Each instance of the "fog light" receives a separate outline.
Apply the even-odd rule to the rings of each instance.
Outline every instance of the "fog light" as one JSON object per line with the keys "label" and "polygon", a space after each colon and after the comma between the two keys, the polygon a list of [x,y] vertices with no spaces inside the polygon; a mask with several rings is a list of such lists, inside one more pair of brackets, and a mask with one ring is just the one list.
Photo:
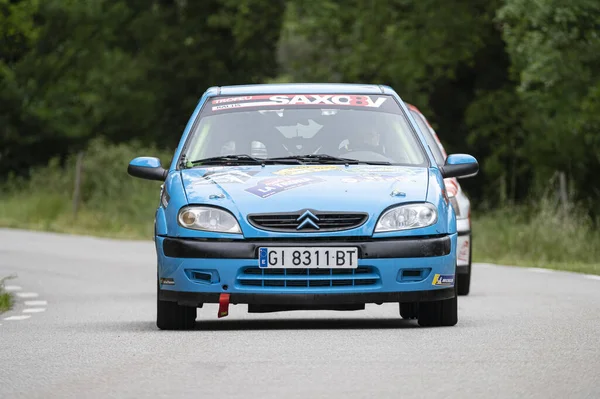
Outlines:
{"label": "fog light", "polygon": [[219,283],[220,279],[218,271],[213,269],[185,269],[186,276],[191,280],[197,283],[210,284]]}

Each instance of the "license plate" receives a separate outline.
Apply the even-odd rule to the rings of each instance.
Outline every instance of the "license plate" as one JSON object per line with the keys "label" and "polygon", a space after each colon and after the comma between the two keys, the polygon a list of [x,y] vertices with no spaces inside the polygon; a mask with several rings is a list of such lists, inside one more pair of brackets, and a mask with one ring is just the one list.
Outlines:
{"label": "license plate", "polygon": [[353,269],[358,267],[358,248],[354,247],[279,247],[269,248],[261,247],[259,250],[259,268],[349,268]]}

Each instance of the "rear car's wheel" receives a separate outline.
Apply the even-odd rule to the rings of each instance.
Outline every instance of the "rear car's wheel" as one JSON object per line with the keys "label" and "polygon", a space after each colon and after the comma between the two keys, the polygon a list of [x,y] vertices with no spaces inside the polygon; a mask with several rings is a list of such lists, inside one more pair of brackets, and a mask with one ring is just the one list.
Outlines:
{"label": "rear car's wheel", "polygon": [[467,273],[457,274],[457,291],[458,295],[465,296],[469,294],[470,290],[471,275],[472,253],[472,237],[470,237],[469,258],[469,263],[467,267]]}
{"label": "rear car's wheel", "polygon": [[399,310],[400,314],[403,319],[416,319],[418,316],[418,308],[419,304],[415,302],[413,303],[400,303],[399,306]]}
{"label": "rear car's wheel", "polygon": [[427,302],[420,302],[418,310],[418,324],[423,327],[452,326],[456,325],[458,321],[457,300],[457,296],[453,297],[454,298],[444,300]]}
{"label": "rear car's wheel", "polygon": [[184,330],[193,328],[194,326],[197,314],[197,307],[180,306],[175,302],[165,301],[161,301],[158,296],[159,293],[157,291],[157,327],[162,330]]}
{"label": "rear car's wheel", "polygon": [[468,295],[470,290],[471,270],[471,265],[469,264],[467,273],[457,275],[457,291],[458,295],[464,296]]}

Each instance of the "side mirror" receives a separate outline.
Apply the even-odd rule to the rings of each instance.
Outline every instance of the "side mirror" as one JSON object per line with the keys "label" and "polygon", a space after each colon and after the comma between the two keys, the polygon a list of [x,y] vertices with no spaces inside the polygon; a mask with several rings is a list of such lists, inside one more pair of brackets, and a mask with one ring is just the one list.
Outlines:
{"label": "side mirror", "polygon": [[450,178],[454,177],[459,178],[465,178],[477,175],[479,168],[478,162],[473,156],[465,154],[450,154],[447,158],[444,166],[440,167],[440,170],[443,178]]}
{"label": "side mirror", "polygon": [[128,166],[128,174],[134,177],[150,180],[165,181],[168,171],[163,168],[159,159],[154,157],[137,157],[130,162]]}

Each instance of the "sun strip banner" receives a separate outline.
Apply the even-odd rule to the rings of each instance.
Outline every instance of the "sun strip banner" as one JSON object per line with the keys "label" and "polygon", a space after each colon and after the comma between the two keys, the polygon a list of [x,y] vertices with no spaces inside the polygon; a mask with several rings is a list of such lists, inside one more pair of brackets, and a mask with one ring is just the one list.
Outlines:
{"label": "sun strip banner", "polygon": [[212,111],[224,110],[237,108],[258,107],[283,106],[295,105],[296,106],[343,106],[358,107],[379,108],[390,99],[386,96],[355,95],[335,94],[287,94],[285,95],[267,95],[241,96],[221,98],[215,99],[211,101],[212,107]]}

